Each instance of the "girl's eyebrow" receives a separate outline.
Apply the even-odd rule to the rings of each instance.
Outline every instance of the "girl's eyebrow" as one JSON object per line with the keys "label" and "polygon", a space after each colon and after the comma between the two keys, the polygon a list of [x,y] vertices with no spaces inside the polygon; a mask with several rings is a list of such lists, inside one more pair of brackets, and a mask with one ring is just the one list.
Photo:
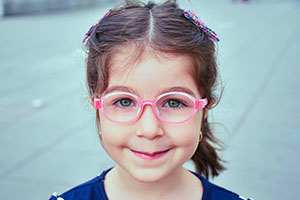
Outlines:
{"label": "girl's eyebrow", "polygon": [[132,93],[136,94],[136,92],[133,88],[129,87],[121,86],[113,86],[109,88],[104,92],[104,95],[110,93],[114,91],[119,91]]}
{"label": "girl's eyebrow", "polygon": [[[166,88],[159,92],[157,96],[158,96],[164,93],[171,92],[183,92],[188,94],[194,97],[196,97],[196,95],[193,91],[186,87],[177,86],[175,87]],[[104,92],[104,95],[112,92],[115,91],[129,92],[130,93],[137,94],[137,93],[134,89],[130,87],[120,86],[113,86],[109,88]]]}
{"label": "girl's eyebrow", "polygon": [[159,94],[162,94],[168,92],[183,92],[188,94],[194,97],[196,97],[196,95],[193,91],[186,87],[178,86],[174,87],[167,88],[161,91]]}

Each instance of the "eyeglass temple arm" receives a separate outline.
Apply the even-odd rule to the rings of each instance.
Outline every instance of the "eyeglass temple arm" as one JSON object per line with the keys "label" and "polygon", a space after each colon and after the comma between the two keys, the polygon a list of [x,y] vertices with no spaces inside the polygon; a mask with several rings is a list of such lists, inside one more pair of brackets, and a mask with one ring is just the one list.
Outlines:
{"label": "eyeglass temple arm", "polygon": [[100,109],[101,106],[101,102],[100,104],[101,100],[97,98],[94,98],[94,108],[96,109]]}
{"label": "eyeglass temple arm", "polygon": [[197,109],[201,110],[201,109],[205,108],[205,107],[208,103],[208,102],[207,98],[203,98],[205,99],[199,99],[197,102]]}

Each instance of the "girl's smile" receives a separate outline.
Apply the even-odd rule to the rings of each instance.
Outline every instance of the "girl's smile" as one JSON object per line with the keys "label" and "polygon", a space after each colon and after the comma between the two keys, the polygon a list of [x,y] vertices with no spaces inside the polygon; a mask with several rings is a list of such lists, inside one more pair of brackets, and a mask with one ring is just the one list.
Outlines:
{"label": "girl's smile", "polygon": [[145,160],[154,160],[158,159],[162,157],[168,153],[170,149],[169,149],[162,151],[158,151],[150,153],[146,152],[131,150],[136,156]]}
{"label": "girl's smile", "polygon": [[[129,152],[132,156],[132,162],[135,162],[137,165],[142,166],[151,166],[160,165],[164,163],[162,162],[166,162],[169,157],[173,155],[174,146],[167,145],[163,145],[166,147],[158,147],[152,148],[153,145],[146,145],[148,144],[143,145],[143,141],[140,141],[141,145],[136,147],[130,148],[131,147],[128,148]],[[151,142],[155,143],[155,140]]]}

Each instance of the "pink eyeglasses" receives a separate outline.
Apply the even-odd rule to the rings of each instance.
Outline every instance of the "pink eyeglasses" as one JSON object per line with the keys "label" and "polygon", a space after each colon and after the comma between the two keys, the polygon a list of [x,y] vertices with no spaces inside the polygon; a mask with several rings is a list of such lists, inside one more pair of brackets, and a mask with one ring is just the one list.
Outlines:
{"label": "pink eyeglasses", "polygon": [[100,99],[95,97],[94,101],[94,105],[95,109],[99,109],[106,118],[111,121],[117,123],[130,123],[136,121],[140,117],[143,112],[144,106],[147,104],[151,105],[153,112],[158,119],[165,122],[174,124],[183,123],[191,119],[195,114],[199,110],[203,109],[208,103],[206,98],[198,100],[186,93],[182,92],[168,92],[161,95],[152,100],[144,100],[137,96],[133,94],[126,92],[115,92],[106,95]]}

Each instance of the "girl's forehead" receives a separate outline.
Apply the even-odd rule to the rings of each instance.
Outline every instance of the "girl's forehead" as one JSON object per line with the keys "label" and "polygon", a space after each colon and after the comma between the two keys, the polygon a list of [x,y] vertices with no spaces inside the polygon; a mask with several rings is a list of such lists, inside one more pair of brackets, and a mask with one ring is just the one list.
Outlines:
{"label": "girl's forehead", "polygon": [[144,47],[146,48],[141,48],[133,46],[126,46],[124,47],[118,48],[117,52],[114,53],[111,57],[109,63],[109,77],[115,74],[129,72],[136,69],[145,63],[149,65],[147,69],[152,69],[155,64],[160,66],[163,69],[168,68],[171,64],[173,67],[167,69],[173,71],[179,70],[193,74],[194,69],[192,60],[189,56],[176,54],[166,53],[160,51],[156,51],[150,48]]}
{"label": "girl's forehead", "polygon": [[192,73],[193,69],[191,60],[189,57],[181,55],[176,55],[148,52],[144,52],[137,57],[138,51],[135,55],[128,51],[119,51],[118,54],[115,54],[110,65],[108,84],[108,88],[118,86],[125,86],[134,89],[137,93],[155,95],[166,88],[177,87],[181,87],[188,88],[196,94],[198,94],[196,83],[193,78]]}

